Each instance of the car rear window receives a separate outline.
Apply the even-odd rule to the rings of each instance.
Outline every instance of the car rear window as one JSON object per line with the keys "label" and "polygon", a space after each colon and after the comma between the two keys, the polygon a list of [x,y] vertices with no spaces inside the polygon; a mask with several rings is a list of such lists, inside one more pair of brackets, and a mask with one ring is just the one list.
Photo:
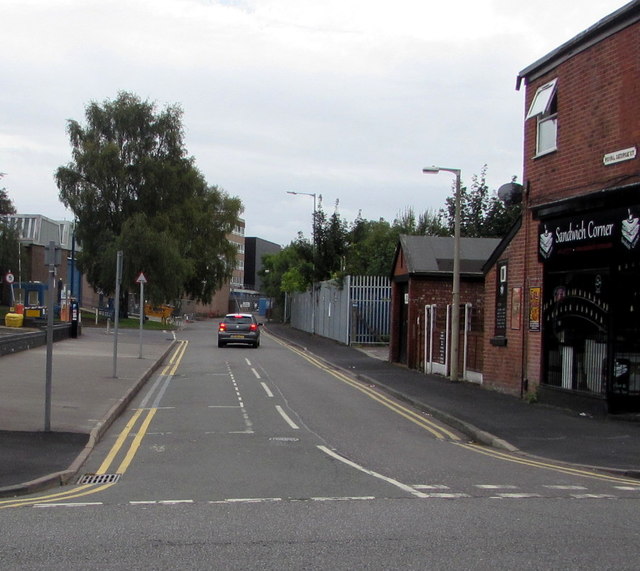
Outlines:
{"label": "car rear window", "polygon": [[225,318],[225,322],[230,323],[240,323],[244,324],[248,323],[252,323],[252,318],[249,316],[243,316],[240,315],[236,316],[226,316]]}

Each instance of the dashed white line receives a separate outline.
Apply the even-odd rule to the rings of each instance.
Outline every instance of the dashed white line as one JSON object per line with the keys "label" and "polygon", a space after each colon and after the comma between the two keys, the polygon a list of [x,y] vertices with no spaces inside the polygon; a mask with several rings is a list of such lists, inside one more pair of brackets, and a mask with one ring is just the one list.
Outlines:
{"label": "dashed white line", "polygon": [[259,379],[261,379],[261,377],[260,375],[255,368],[251,368],[251,370],[256,378]]}
{"label": "dashed white line", "polygon": [[383,475],[368,469],[336,453],[325,446],[319,445],[318,448],[330,456],[366,474],[382,480],[403,490],[404,491],[421,498],[428,498],[427,494],[423,493],[408,485],[402,483],[392,478]]}
{"label": "dashed white line", "polygon": [[276,405],[276,409],[282,417],[292,429],[296,430],[300,428],[299,427],[286,413],[282,408],[280,405]]}
{"label": "dashed white line", "polygon": [[74,508],[81,507],[102,506],[104,502],[71,502],[67,503],[50,503],[34,504],[33,508],[49,508],[70,507]]}
{"label": "dashed white line", "polygon": [[476,484],[475,487],[483,489],[517,489],[518,487],[519,486],[511,485],[502,485],[482,484]]}
{"label": "dashed white line", "polygon": [[273,398],[274,396],[273,394],[266,383],[265,382],[261,382],[261,384],[264,390],[269,398]]}

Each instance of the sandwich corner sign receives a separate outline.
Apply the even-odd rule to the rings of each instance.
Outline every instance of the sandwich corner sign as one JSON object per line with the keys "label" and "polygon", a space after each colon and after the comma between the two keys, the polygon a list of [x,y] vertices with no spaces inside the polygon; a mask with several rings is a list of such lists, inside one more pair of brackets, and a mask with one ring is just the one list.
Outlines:
{"label": "sandwich corner sign", "polygon": [[625,254],[635,253],[640,240],[640,210],[637,206],[624,209],[617,209],[582,217],[578,216],[547,221],[540,224],[539,229],[539,245],[538,249],[540,261],[544,262],[556,257],[597,250],[606,250],[615,251]]}

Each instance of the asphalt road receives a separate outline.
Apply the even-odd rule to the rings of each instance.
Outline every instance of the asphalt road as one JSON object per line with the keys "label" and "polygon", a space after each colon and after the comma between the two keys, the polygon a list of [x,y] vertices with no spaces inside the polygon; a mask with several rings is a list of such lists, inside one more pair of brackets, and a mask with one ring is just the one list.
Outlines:
{"label": "asphalt road", "polygon": [[96,449],[84,469],[88,482],[0,503],[0,567],[30,569],[77,569],[90,566],[108,569],[497,569],[626,569],[637,568],[640,533],[635,521],[640,499],[640,483],[475,446],[444,425],[263,334],[261,348],[218,347],[210,324],[202,323],[185,330],[175,351]]}

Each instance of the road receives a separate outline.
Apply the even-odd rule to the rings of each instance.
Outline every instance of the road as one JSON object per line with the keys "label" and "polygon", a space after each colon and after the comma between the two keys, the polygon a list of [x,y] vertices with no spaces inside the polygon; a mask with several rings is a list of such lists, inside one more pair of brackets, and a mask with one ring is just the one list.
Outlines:
{"label": "road", "polygon": [[218,348],[210,322],[188,326],[170,358],[98,446],[83,469],[84,482],[32,496],[0,502],[0,567],[8,569],[77,569],[91,567],[110,569],[483,569],[637,569],[640,555],[640,528],[636,522],[640,498],[640,483],[481,447],[433,419],[265,334],[260,349],[237,347]]}

